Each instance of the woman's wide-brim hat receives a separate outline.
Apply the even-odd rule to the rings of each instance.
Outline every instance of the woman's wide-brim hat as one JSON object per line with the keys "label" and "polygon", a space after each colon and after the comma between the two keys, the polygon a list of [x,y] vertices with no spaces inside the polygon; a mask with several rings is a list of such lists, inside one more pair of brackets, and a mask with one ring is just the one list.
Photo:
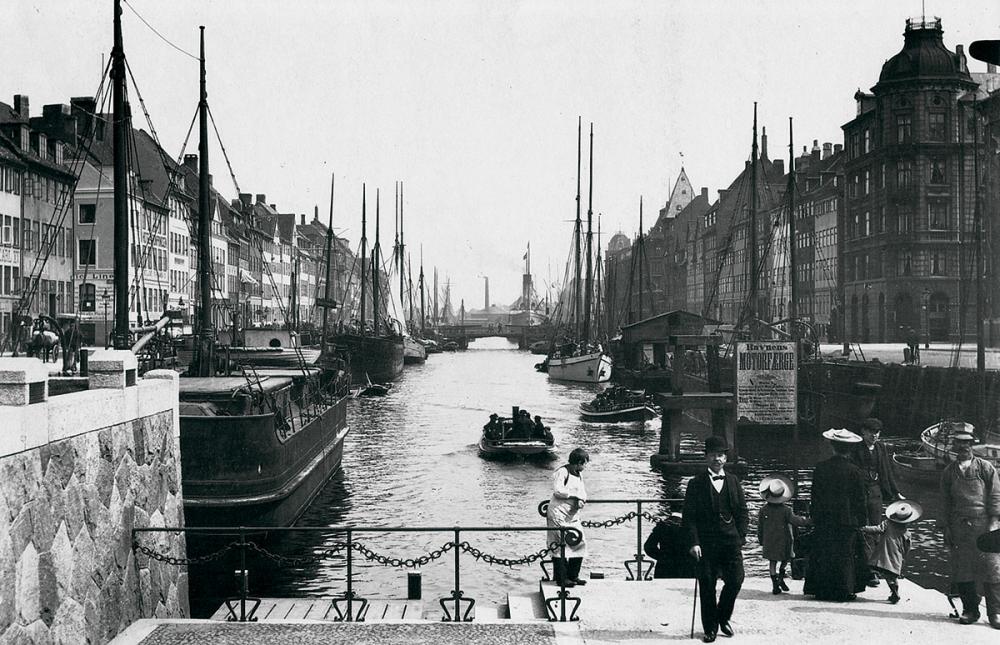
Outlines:
{"label": "woman's wide-brim hat", "polygon": [[846,429],[830,429],[822,433],[823,437],[831,441],[842,443],[858,443],[862,441],[862,438],[858,435]]}
{"label": "woman's wide-brim hat", "polygon": [[759,485],[759,493],[762,499],[768,502],[778,503],[782,503],[786,502],[792,498],[795,492],[793,483],[786,477],[782,475],[771,475],[764,478]]}
{"label": "woman's wide-brim hat", "polygon": [[923,512],[920,504],[907,500],[899,500],[889,504],[885,511],[885,515],[889,520],[900,523],[910,523],[916,521],[921,517]]}

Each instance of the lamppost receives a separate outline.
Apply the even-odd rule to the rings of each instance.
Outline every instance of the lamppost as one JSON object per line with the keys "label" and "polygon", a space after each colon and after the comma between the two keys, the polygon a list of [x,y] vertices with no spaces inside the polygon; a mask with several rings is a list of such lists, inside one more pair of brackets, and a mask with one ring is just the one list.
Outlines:
{"label": "lamppost", "polygon": [[930,295],[929,289],[924,288],[921,294],[921,318],[922,336],[924,340],[924,349],[929,349],[929,317],[928,310]]}
{"label": "lamppost", "polygon": [[104,315],[105,345],[106,350],[110,344],[110,333],[108,327],[108,309],[110,305],[111,296],[109,295],[107,287],[105,288],[101,297],[104,311]]}

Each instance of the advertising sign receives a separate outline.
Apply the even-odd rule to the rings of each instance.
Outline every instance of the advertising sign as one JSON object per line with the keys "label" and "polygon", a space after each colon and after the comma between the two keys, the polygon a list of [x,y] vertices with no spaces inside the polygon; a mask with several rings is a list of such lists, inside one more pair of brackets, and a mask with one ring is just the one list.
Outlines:
{"label": "advertising sign", "polygon": [[772,425],[793,425],[797,423],[797,363],[796,344],[791,341],[748,341],[737,343],[736,362],[737,418],[739,422]]}

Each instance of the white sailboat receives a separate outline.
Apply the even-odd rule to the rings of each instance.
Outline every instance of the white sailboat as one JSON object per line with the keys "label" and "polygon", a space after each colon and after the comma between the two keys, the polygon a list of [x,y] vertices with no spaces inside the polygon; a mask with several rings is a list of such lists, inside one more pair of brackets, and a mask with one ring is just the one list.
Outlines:
{"label": "white sailboat", "polygon": [[[608,382],[612,372],[612,359],[603,350],[600,344],[591,342],[591,318],[593,285],[592,246],[593,145],[593,125],[590,134],[590,174],[587,221],[585,285],[581,285],[580,244],[581,231],[580,206],[580,175],[582,119],[578,124],[578,168],[577,213],[574,231],[574,276],[570,290],[565,295],[573,299],[572,309],[579,342],[562,344],[548,359],[548,375],[551,380],[590,383]],[[581,326],[581,304],[583,313]],[[581,286],[583,299],[581,303]]]}

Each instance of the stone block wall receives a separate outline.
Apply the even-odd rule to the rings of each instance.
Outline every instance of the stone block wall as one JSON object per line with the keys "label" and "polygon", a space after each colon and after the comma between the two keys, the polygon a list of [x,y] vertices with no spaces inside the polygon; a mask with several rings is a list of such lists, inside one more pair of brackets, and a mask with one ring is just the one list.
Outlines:
{"label": "stone block wall", "polygon": [[[18,409],[0,405],[0,434],[9,438],[0,442],[0,464],[0,643],[105,643],[141,617],[183,618],[189,616],[186,569],[150,559],[132,549],[132,528],[155,526],[183,526],[183,508],[180,481],[176,374],[154,374],[131,387],[93,390],[67,394]],[[146,534],[141,541],[159,552],[184,557],[184,541],[174,534]]]}

